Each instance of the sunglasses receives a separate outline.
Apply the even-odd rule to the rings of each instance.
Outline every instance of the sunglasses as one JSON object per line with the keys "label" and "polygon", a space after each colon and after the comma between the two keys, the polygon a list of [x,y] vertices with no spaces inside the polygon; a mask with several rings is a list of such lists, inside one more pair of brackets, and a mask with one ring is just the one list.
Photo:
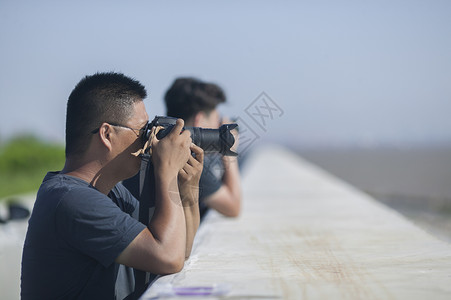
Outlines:
{"label": "sunglasses", "polygon": [[[132,130],[137,137],[142,139],[142,135],[147,131],[148,131],[149,123],[146,124],[143,128],[139,129],[133,128],[123,125],[115,123],[109,122],[105,122],[108,124],[112,126],[125,128],[128,129]],[[92,129],[91,134],[94,134],[98,132],[100,128],[97,128],[93,130]],[[139,133],[136,133],[137,132]]]}

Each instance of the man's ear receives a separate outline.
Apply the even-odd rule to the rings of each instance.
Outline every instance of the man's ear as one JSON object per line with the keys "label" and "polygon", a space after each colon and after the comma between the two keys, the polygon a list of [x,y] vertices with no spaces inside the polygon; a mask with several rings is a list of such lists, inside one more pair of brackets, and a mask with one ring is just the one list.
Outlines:
{"label": "man's ear", "polygon": [[110,124],[106,123],[102,123],[102,124],[99,129],[99,135],[101,143],[109,150],[113,149],[112,148],[112,142],[113,128]]}

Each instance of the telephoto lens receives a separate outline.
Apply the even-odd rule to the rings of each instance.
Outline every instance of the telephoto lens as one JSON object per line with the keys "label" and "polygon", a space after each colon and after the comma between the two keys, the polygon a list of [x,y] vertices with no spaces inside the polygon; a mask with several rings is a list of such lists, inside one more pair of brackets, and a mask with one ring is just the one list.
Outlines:
{"label": "telephoto lens", "polygon": [[[190,131],[193,143],[203,149],[205,153],[220,153],[226,156],[237,156],[237,153],[232,151],[231,148],[235,143],[235,139],[231,131],[237,127],[237,124],[233,123],[234,124],[225,124],[217,129],[213,129],[197,127],[185,127],[182,129]],[[153,121],[146,126],[143,136],[144,141],[149,140],[151,129],[156,126],[164,127],[157,133],[156,137],[160,139],[164,138],[172,129],[176,123],[177,118],[161,116],[156,116]]]}

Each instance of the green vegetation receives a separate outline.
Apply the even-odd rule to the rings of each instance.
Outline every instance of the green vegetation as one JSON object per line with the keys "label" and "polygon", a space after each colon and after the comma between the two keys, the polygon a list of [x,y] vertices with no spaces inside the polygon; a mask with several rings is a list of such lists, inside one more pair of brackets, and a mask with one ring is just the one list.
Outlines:
{"label": "green vegetation", "polygon": [[65,157],[64,152],[64,146],[56,144],[51,144],[40,140],[33,136],[26,135],[14,138],[0,146],[0,199],[13,195],[37,191],[45,175],[49,171],[61,170],[64,164]]}

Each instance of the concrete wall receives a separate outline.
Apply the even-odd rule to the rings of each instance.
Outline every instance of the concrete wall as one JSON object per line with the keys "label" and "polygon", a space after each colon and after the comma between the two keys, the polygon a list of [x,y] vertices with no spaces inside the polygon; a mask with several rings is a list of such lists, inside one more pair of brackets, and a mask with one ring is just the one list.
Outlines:
{"label": "concrete wall", "polygon": [[197,233],[193,252],[181,273],[160,277],[143,296],[143,300],[177,291],[181,293],[201,292],[201,290],[180,290],[187,287],[203,287],[226,293],[226,298],[239,299],[445,299],[451,299],[451,245],[432,237],[392,210],[387,208],[361,192],[304,161],[283,149],[275,147],[260,150],[248,161],[243,174],[244,201],[242,215],[236,219],[225,218],[216,213],[209,214]]}

